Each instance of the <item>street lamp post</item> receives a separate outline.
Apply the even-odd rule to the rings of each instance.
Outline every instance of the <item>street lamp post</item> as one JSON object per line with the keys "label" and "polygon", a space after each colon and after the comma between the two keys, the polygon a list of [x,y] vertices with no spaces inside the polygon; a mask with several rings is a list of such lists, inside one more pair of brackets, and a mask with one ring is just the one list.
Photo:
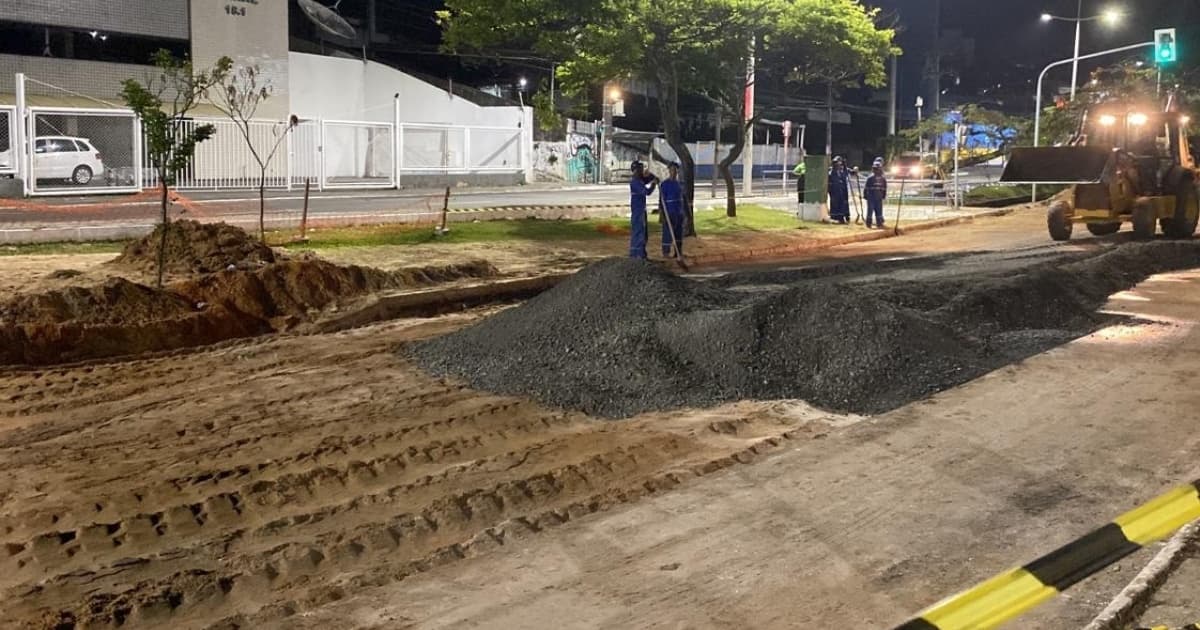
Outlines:
{"label": "street lamp post", "polygon": [[1084,22],[1102,20],[1110,25],[1114,25],[1123,16],[1119,10],[1109,9],[1098,15],[1083,18],[1082,11],[1083,0],[1078,0],[1077,9],[1077,16],[1073,18],[1058,16],[1047,13],[1041,14],[1041,21],[1046,22],[1057,20],[1075,23],[1074,53],[1072,59],[1072,77],[1070,89],[1070,100],[1074,101],[1076,94],[1076,89],[1078,81],[1078,70],[1080,58],[1081,27]]}
{"label": "street lamp post", "polygon": [[[1146,42],[1144,43],[1121,47],[1054,62],[1046,66],[1039,75],[1037,82],[1035,101],[1035,120],[1033,146],[1038,148],[1040,140],[1040,125],[1042,109],[1042,86],[1044,77],[1049,70],[1058,66],[1073,62],[1077,63],[1080,59],[1087,59],[1134,50],[1141,48],[1154,46],[1154,42]],[[1037,185],[1033,183],[1032,201],[1036,202]]]}

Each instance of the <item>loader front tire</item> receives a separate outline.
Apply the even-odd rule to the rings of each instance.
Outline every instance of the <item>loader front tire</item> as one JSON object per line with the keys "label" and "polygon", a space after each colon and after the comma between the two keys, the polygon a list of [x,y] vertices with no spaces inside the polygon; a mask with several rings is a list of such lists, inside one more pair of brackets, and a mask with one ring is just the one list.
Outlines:
{"label": "loader front tire", "polygon": [[1051,203],[1048,209],[1047,216],[1047,224],[1049,233],[1052,239],[1056,241],[1068,241],[1071,237],[1073,225],[1071,219],[1072,211],[1069,203],[1064,200],[1059,200]]}
{"label": "loader front tire", "polygon": [[1138,198],[1134,204],[1132,214],[1132,222],[1134,238],[1140,240],[1148,240],[1154,237],[1156,230],[1157,217],[1153,203],[1149,198]]}
{"label": "loader front tire", "polygon": [[1176,208],[1174,216],[1161,221],[1164,234],[1171,238],[1180,239],[1187,239],[1192,237],[1196,229],[1198,220],[1200,220],[1200,210],[1197,206],[1198,202],[1198,195],[1194,184],[1189,176],[1180,181],[1176,196]]}

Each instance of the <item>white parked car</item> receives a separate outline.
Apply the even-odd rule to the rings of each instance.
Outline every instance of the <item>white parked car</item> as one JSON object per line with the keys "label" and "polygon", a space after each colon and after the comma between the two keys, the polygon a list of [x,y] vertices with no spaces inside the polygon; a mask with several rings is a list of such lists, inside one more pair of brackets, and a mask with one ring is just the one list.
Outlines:
{"label": "white parked car", "polygon": [[105,168],[100,154],[87,138],[60,136],[42,136],[35,139],[33,171],[36,180],[62,180],[79,185],[86,185],[92,182],[93,178],[103,176]]}

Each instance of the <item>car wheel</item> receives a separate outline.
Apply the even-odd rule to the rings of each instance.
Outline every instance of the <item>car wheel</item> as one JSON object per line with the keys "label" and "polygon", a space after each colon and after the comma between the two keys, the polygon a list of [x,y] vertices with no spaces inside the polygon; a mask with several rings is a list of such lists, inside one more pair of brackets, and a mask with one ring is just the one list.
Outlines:
{"label": "car wheel", "polygon": [[81,185],[86,185],[91,182],[93,175],[91,168],[85,165],[80,165],[74,169],[71,180],[74,184]]}

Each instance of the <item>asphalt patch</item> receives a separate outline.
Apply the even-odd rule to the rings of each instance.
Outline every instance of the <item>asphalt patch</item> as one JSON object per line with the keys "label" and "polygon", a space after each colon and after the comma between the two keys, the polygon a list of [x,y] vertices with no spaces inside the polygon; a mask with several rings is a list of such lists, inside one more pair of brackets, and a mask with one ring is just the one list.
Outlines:
{"label": "asphalt patch", "polygon": [[907,282],[840,282],[837,277],[808,274],[768,293],[740,292],[727,281],[705,282],[681,278],[652,263],[614,258],[593,264],[555,288],[464,330],[404,347],[400,350],[435,375],[462,378],[478,389],[504,394],[528,396],[552,406],[577,410],[601,417],[621,418],[649,411],[708,406],[741,399],[800,399],[839,412],[880,413],[965,382],[1001,366],[1045,350],[1095,330],[1112,319],[1096,311],[1109,296],[1157,273],[1200,266],[1200,242],[1129,243],[1097,251],[1042,258],[999,274],[990,269]]}

